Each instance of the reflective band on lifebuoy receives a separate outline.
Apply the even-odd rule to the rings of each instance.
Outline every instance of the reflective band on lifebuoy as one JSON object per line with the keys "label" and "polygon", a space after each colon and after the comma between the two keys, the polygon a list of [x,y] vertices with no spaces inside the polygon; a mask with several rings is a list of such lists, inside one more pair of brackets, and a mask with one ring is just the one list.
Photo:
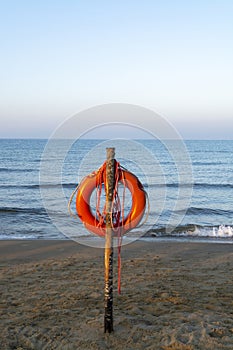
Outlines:
{"label": "reflective band on lifebuoy", "polygon": [[[76,204],[76,208],[78,215],[80,219],[88,230],[100,236],[105,236],[105,232],[106,226],[104,222],[100,222],[93,214],[91,210],[90,203],[91,196],[93,192],[96,188],[98,183],[103,184],[104,182],[106,172],[105,168],[100,172],[96,172],[91,174],[83,179],[80,184],[77,191]],[[146,206],[146,194],[144,190],[142,185],[136,176],[130,172],[124,169],[120,168],[118,175],[118,180],[130,191],[132,198],[132,205],[130,211],[126,217],[119,223],[119,227],[121,227],[121,234],[125,234],[127,231],[131,230],[137,226],[140,222],[144,214]],[[114,229],[118,227],[114,225]]]}

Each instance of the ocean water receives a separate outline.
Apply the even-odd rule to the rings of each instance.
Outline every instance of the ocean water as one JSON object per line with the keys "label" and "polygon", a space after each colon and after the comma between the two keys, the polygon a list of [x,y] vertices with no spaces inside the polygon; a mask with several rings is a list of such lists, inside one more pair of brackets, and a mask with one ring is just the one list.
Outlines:
{"label": "ocean water", "polygon": [[[148,194],[150,202],[150,208],[147,222],[140,228],[131,234],[140,235],[146,232],[148,237],[175,237],[181,239],[205,239],[233,243],[233,141],[225,140],[198,141],[190,140],[184,142],[184,148],[178,147],[175,141],[169,146],[164,144],[157,140],[137,140],[133,141],[121,140],[110,141],[81,139],[73,143],[66,140],[57,140],[50,149],[47,145],[47,140],[33,139],[0,139],[0,239],[59,239],[78,236],[92,235],[83,226],[78,218],[71,218],[68,213],[67,204],[70,196],[83,176],[99,168],[105,160],[105,148],[111,146],[116,147],[116,159],[126,168],[138,176]],[[128,192],[125,204],[126,212],[131,207],[130,197]],[[75,214],[75,203],[71,208]],[[94,199],[92,199],[93,211],[95,206]],[[119,192],[123,191],[121,185]]]}

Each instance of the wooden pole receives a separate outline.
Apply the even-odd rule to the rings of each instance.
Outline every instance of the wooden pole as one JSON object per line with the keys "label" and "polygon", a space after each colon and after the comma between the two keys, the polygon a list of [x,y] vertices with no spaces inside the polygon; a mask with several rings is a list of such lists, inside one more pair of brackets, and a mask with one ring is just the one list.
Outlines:
{"label": "wooden pole", "polygon": [[115,154],[115,148],[106,148],[107,159],[106,166],[106,223],[105,246],[105,305],[104,328],[104,332],[111,333],[113,330],[113,243],[112,220],[112,205],[114,192],[115,180],[115,160],[114,162]]}

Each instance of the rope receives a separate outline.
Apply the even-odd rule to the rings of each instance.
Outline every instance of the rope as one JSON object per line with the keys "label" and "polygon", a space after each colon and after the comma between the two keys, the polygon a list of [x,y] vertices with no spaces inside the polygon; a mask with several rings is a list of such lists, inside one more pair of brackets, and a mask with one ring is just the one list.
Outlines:
{"label": "rope", "polygon": [[[124,220],[125,210],[126,184],[124,174],[121,170],[128,170],[121,166],[119,162],[115,161],[115,183],[111,208],[111,223],[112,231],[116,233],[117,237],[118,261],[118,294],[121,294],[121,254],[122,242],[123,236],[122,236]],[[104,182],[105,194],[106,192],[106,183],[105,179],[104,172],[106,172],[106,161],[100,168],[87,176],[96,176],[96,212],[95,216],[96,222],[96,227],[103,227],[106,222],[106,201],[103,208],[101,211],[101,202],[102,186]],[[78,217],[71,210],[71,205],[74,197],[80,186],[82,182],[74,188],[76,189],[72,193],[69,200],[68,205],[68,210],[71,216]],[[141,227],[148,220],[150,209],[150,204],[148,195],[146,191],[144,191],[146,196],[147,208],[147,213],[145,218],[141,224],[137,228]],[[123,185],[122,203],[121,201],[118,192],[119,181],[120,177]]]}
{"label": "rope", "polygon": [[75,189],[72,193],[68,202],[68,209],[70,216],[77,218],[77,215],[72,212],[71,207],[71,206],[73,199],[74,196],[78,190],[79,186],[79,184],[78,184]]}
{"label": "rope", "polygon": [[124,218],[125,197],[126,189],[125,179],[123,175],[122,178],[123,188],[122,205],[122,227],[119,227],[118,234],[118,294],[121,294],[121,257],[122,239],[122,230]]}
{"label": "rope", "polygon": [[[102,189],[102,181],[104,169],[106,168],[106,161],[102,166],[102,167],[98,169],[97,173],[96,182],[96,213],[95,217],[96,221],[96,227],[102,227],[103,223],[105,222],[106,212],[106,202],[105,204],[102,213],[100,210],[101,197]],[[105,187],[105,182],[104,185]],[[98,225],[97,223],[98,221]]]}
{"label": "rope", "polygon": [[[118,246],[118,294],[122,293],[121,292],[121,257],[122,235],[122,227],[124,219],[124,213],[125,191],[125,181],[124,184],[123,197],[122,206],[118,192],[118,188],[121,171],[120,163],[115,162],[115,184],[113,193],[113,197],[110,214],[112,231],[117,234]],[[100,204],[101,200],[103,172],[106,170],[106,163],[104,163],[102,167],[98,170],[98,174],[96,182],[96,218],[98,221],[98,226],[102,227],[103,223],[105,223],[106,213],[106,202],[103,209],[101,212]],[[104,180],[105,192],[106,194],[106,184]]]}

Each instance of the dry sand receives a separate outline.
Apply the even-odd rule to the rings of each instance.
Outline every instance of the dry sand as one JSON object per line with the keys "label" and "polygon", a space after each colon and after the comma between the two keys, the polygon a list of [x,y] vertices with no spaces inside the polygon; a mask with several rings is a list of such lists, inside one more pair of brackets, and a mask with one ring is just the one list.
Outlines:
{"label": "dry sand", "polygon": [[[58,350],[79,349],[118,349],[123,350],[146,349],[176,349],[212,350],[225,349],[233,349],[233,245],[227,244],[156,242],[136,242],[122,248],[122,294],[117,296],[117,281],[114,279],[114,334],[103,334],[103,318],[104,310],[103,295],[104,283],[103,250],[83,246],[71,241],[0,241],[1,287],[0,349],[40,349],[54,349]],[[115,261],[115,276],[117,269]]]}

